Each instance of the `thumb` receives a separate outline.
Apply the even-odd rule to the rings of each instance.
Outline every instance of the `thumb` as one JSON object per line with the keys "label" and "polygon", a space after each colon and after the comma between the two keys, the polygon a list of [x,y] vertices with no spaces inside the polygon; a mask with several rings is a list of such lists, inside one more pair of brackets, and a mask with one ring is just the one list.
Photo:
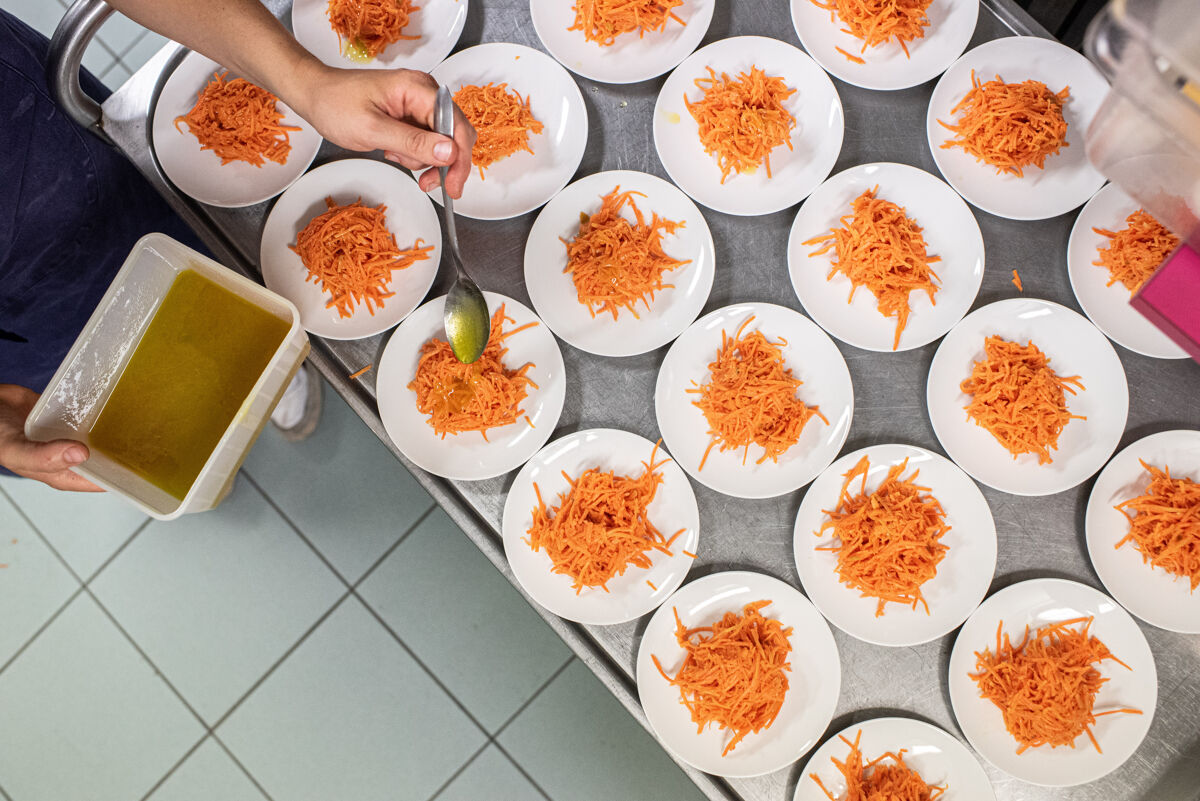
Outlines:
{"label": "thumb", "polygon": [[18,473],[49,473],[58,472],[85,462],[90,456],[87,447],[80,443],[69,440],[58,440],[45,443],[28,441],[23,439],[11,445],[11,449],[6,456],[6,466]]}
{"label": "thumb", "polygon": [[453,163],[456,157],[457,147],[452,139],[422,128],[398,120],[384,115],[376,143],[378,149],[408,157],[427,165],[448,165]]}

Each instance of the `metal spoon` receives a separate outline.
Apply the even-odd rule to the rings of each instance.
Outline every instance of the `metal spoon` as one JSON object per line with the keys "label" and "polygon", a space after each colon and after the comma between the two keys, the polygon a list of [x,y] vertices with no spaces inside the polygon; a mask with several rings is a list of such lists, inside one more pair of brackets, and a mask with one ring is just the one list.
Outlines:
{"label": "metal spoon", "polygon": [[[456,269],[456,279],[447,296],[444,309],[444,325],[453,353],[460,362],[473,363],[481,356],[490,335],[490,318],[485,300],[478,286],[465,271],[459,249],[452,200],[446,188],[447,166],[438,167],[442,185],[443,213],[451,259]],[[435,111],[435,131],[451,138],[454,133],[454,105],[450,92],[442,85],[437,92]]]}

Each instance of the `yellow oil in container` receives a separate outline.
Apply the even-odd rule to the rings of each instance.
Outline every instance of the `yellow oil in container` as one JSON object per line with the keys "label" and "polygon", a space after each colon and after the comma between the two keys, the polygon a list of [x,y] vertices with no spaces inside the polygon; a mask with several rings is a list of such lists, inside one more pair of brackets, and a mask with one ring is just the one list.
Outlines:
{"label": "yellow oil in container", "polygon": [[179,500],[183,499],[291,327],[287,323],[193,271],[187,269],[175,278],[90,432],[89,445]]}

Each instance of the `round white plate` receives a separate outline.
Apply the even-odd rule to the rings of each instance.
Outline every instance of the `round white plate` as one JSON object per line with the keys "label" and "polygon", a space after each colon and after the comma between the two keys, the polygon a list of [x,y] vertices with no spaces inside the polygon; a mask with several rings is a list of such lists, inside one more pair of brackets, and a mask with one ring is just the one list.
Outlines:
{"label": "round white plate", "polygon": [[[1031,298],[1014,298],[986,305],[966,316],[941,342],[931,364],[927,384],[927,403],[934,432],[946,453],[969,474],[985,485],[1016,495],[1036,496],[1053,494],[1077,486],[1099,470],[1115,450],[1125,427],[1128,410],[1128,389],[1124,368],[1108,340],[1084,317],[1054,302]],[[1024,454],[1016,458],[984,428],[967,418],[965,408],[971,398],[960,390],[961,382],[970,376],[975,362],[984,359],[984,341],[992,334],[1023,345],[1032,340],[1050,360],[1049,365],[1060,377],[1079,375],[1086,390],[1065,394],[1069,412],[1088,419],[1071,419],[1059,435],[1057,450],[1051,450],[1052,462],[1039,466],[1036,454]]]}
{"label": "round white plate", "polygon": [[[893,90],[915,86],[937,77],[963,53],[976,28],[979,0],[936,0],[926,9],[929,22],[924,37],[907,43],[909,57],[895,40],[860,52],[864,41],[844,31],[844,23],[809,0],[791,0],[791,18],[797,34],[806,51],[827,71],[847,83],[870,89]],[[836,46],[865,60],[864,65],[852,62],[836,49]]]}
{"label": "round white plate", "polygon": [[[277,107],[283,112],[282,125],[300,126],[300,130],[289,132],[290,152],[284,165],[267,160],[261,167],[239,161],[221,165],[221,159],[211,150],[202,150],[198,140],[184,123],[176,130],[175,119],[188,113],[194,106],[201,90],[212,80],[214,72],[227,72],[218,63],[195,52],[188,52],[164,83],[154,108],[151,136],[154,153],[165,174],[178,189],[197,201],[218,207],[242,207],[256,204],[277,195],[303,175],[317,154],[323,137],[311,126],[280,100]],[[229,81],[240,76],[228,71]]]}
{"label": "round white plate", "polygon": [[417,0],[419,9],[413,13],[403,34],[421,36],[416,40],[401,40],[387,47],[376,58],[365,62],[345,57],[338,34],[332,29],[327,12],[328,0],[295,0],[292,11],[292,24],[296,39],[324,63],[334,67],[386,69],[405,68],[422,71],[429,71],[449,54],[460,37],[468,13],[468,0]]}
{"label": "round white plate", "polygon": [[[997,554],[996,528],[987,502],[974,482],[947,458],[920,448],[898,444],[872,446],[841,457],[822,473],[806,492],[797,515],[794,533],[794,554],[800,580],[809,598],[832,624],[862,641],[885,646],[912,646],[938,638],[960,625],[977,608],[994,576]],[[921,591],[929,606],[928,615],[920,604],[916,609],[897,603],[886,604],[884,616],[876,617],[877,599],[864,596],[840,582],[836,570],[837,558],[833,552],[815,550],[833,544],[833,535],[814,536],[828,517],[823,511],[836,508],[845,476],[865,454],[870,460],[866,492],[875,491],[891,467],[908,459],[907,467],[900,475],[901,481],[919,469],[916,484],[928,487],[945,511],[945,521],[950,527],[940,541],[948,547],[935,576],[924,584]],[[861,491],[862,479],[856,477],[849,490],[853,495]]]}
{"label": "round white plate", "polygon": [[[846,786],[844,776],[831,760],[845,761],[850,749],[841,738],[854,742],[861,732],[859,744],[864,764],[889,752],[898,753],[904,748],[904,762],[911,769],[915,770],[927,784],[948,787],[947,797],[977,801],[996,801],[993,788],[978,760],[960,741],[937,726],[916,719],[894,717],[870,719],[848,727],[829,739],[810,756],[800,775],[793,801],[829,801],[810,774],[816,774],[824,786],[838,798],[845,798]],[[894,764],[890,759],[881,764]]]}
{"label": "round white plate", "polygon": [[[927,138],[935,163],[948,182],[970,203],[992,214],[1011,219],[1028,220],[1043,219],[1063,214],[1083,204],[1104,182],[1103,176],[1089,163],[1084,149],[1085,133],[1109,87],[1099,71],[1083,55],[1051,39],[1025,36],[1000,38],[971,49],[949,67],[934,89],[927,112]],[[998,74],[1004,82],[1015,83],[1030,79],[1039,80],[1056,92],[1069,85],[1071,94],[1062,112],[1067,123],[1067,145],[1056,154],[1046,158],[1044,170],[1032,165],[1024,170],[1024,177],[997,173],[996,168],[975,158],[959,148],[942,149],[941,145],[955,136],[937,121],[952,123],[958,118],[950,112],[970,90],[972,68],[981,82],[991,80]]]}
{"label": "round white plate", "polygon": [[505,322],[505,330],[512,330],[530,322],[540,323],[505,340],[509,350],[503,361],[512,370],[530,361],[535,364],[526,375],[538,386],[529,388],[523,407],[532,427],[522,417],[510,425],[488,430],[486,441],[478,431],[440,437],[428,423],[428,418],[417,410],[415,393],[407,387],[416,373],[421,347],[434,336],[444,339],[443,315],[445,296],[427,302],[410,315],[391,336],[379,362],[377,384],[378,407],[385,430],[401,452],[417,466],[433,474],[456,480],[478,480],[498,476],[522,465],[546,443],[557,424],[565,398],[566,378],[561,352],[552,334],[530,309],[514,299],[490,292],[483,293],[491,314],[503,303],[512,322]]}
{"label": "round white plate", "polygon": [[[828,176],[841,150],[844,128],[842,104],[829,76],[804,52],[777,39],[755,36],[741,36],[719,40],[700,49],[683,61],[666,80],[656,102],[653,121],[654,142],[659,157],[672,180],[696,201],[717,211],[746,217],[776,212],[801,201]],[[731,173],[723,185],[717,158],[705,153],[699,138],[698,125],[684,104],[684,95],[694,101],[704,96],[693,80],[708,76],[707,67],[735,78],[740,72],[748,72],[755,65],[769,76],[781,76],[788,87],[797,90],[783,104],[798,122],[791,135],[792,150],[781,144],[770,153],[771,179],[764,167],[753,173]]]}
{"label": "round white plate", "polygon": [[1143,207],[1115,184],[1108,184],[1093,196],[1080,212],[1071,230],[1067,254],[1068,273],[1075,296],[1086,315],[1113,341],[1134,352],[1155,358],[1174,359],[1188,358],[1185,351],[1131,305],[1129,290],[1119,282],[1107,287],[1110,272],[1104,267],[1093,264],[1098,258],[1098,248],[1110,244],[1110,238],[1094,232],[1093,227],[1117,232],[1127,226],[1125,217]]}
{"label": "round white plate", "polygon": [[[707,223],[696,205],[673,184],[646,173],[627,171],[608,171],[581,178],[556,195],[540,212],[527,239],[524,259],[526,283],[534,308],[556,335],[577,348],[602,356],[627,356],[649,352],[673,340],[696,318],[709,296],[715,271],[714,244]],[[683,227],[663,237],[663,250],[673,258],[692,261],[665,273],[664,282],[674,286],[656,293],[649,310],[639,303],[637,317],[624,307],[615,321],[607,311],[593,315],[579,302],[573,279],[564,270],[567,263],[564,240],[572,240],[578,232],[581,213],[593,214],[600,208],[600,198],[619,185],[622,191],[634,190],[646,196],[632,198],[648,223],[653,213],[670,220],[684,223]],[[622,214],[632,222],[636,218],[627,205]]]}
{"label": "round white plate", "polygon": [[[533,114],[544,126],[542,133],[529,135],[533,153],[520,151],[487,167],[481,180],[478,168],[473,167],[460,199],[453,201],[456,214],[479,219],[505,219],[521,215],[546,203],[566,185],[580,165],[588,134],[587,110],[575,81],[558,63],[544,53],[522,45],[507,43],[489,43],[471,47],[456,53],[431,70],[433,77],[453,93],[468,84],[507,83],[509,89],[528,99]],[[428,194],[441,205],[441,188],[436,187]]]}
{"label": "round white plate", "polygon": [[933,304],[925,291],[913,291],[908,298],[911,312],[896,350],[906,350],[924,345],[945,334],[969,309],[978,292],[984,269],[984,243],[977,223],[967,204],[943,181],[920,169],[896,163],[873,163],[850,168],[834,176],[818,187],[801,207],[790,231],[787,258],[793,287],[806,312],[831,335],[844,342],[866,350],[892,352],[897,319],[880,314],[874,294],[861,286],[847,304],[853,285],[843,273],[827,278],[837,249],[813,258],[808,255],[822,246],[802,245],[805,240],[830,232],[850,210],[853,199],[878,185],[878,196],[904,207],[907,215],[922,227],[928,255],[942,258],[930,266],[941,280]]}
{"label": "round white plate", "polygon": [[685,474],[661,447],[655,455],[656,461],[666,460],[657,471],[664,477],[647,511],[649,519],[667,539],[681,529],[686,529],[671,546],[672,556],[652,551],[650,569],[632,567],[608,582],[607,588],[586,588],[577,594],[570,576],[552,572],[554,565],[545,551],[533,551],[527,540],[533,511],[537,506],[535,482],[548,509],[559,505],[559,494],[570,491],[563,471],[575,479],[588,469],[613,470],[619,475],[640,476],[655,444],[635,434],[616,429],[589,429],[561,437],[540,450],[518,473],[506,498],[501,531],[506,555],[518,581],[533,599],[558,616],[580,623],[606,625],[634,620],[657,607],[680,586],[694,559],[682,552],[698,553],[699,515],[696,499]]}
{"label": "round white plate", "polygon": [[[664,602],[649,621],[638,647],[636,676],[640,700],[652,728],[665,747],[683,761],[707,773],[728,777],[751,777],[773,772],[794,762],[815,744],[832,719],[840,691],[841,668],[836,645],[827,623],[799,591],[781,580],[756,572],[734,571],[711,574],[689,583]],[[675,638],[675,610],[686,627],[710,625],[728,612],[741,613],[745,605],[760,600],[773,601],[760,612],[765,617],[779,620],[784,627],[791,627],[789,687],[782,707],[772,727],[748,735],[723,758],[721,753],[732,734],[711,724],[698,733],[687,708],[681,703],[679,690],[662,677],[651,658],[656,655],[667,673],[675,676],[686,654]]]}
{"label": "round white plate", "polygon": [[641,36],[635,33],[621,35],[610,47],[587,41],[582,30],[568,30],[575,22],[574,3],[557,0],[530,0],[530,9],[533,25],[540,40],[549,53],[567,68],[583,77],[605,83],[624,84],[648,80],[663,74],[676,66],[695,49],[709,28],[716,0],[689,0],[672,12],[687,25],[669,20],[664,30],[658,32],[650,31]]}
{"label": "round white plate", "polygon": [[[721,493],[742,498],[769,498],[796,490],[811,481],[833,461],[847,437],[853,415],[854,395],[848,368],[838,348],[818,326],[801,314],[785,307],[762,303],[742,303],[715,310],[691,325],[669,349],[660,368],[655,389],[655,412],[664,443],[681,466],[697,481]],[[709,364],[715,360],[725,331],[731,338],[751,315],[754,319],[743,333],[759,329],[771,342],[788,341],[781,348],[785,365],[803,384],[798,390],[799,397],[809,406],[817,405],[829,424],[814,416],[805,425],[798,442],[777,459],[755,464],[764,451],[753,443],[743,465],[743,449],[720,450],[719,445],[713,447],[702,471],[698,469],[710,441],[705,414],[692,403],[699,396],[686,390],[709,380]]]}
{"label": "round white plate", "polygon": [[[431,202],[408,174],[386,163],[367,159],[348,159],[327,163],[307,173],[283,194],[271,210],[264,227],[260,247],[260,265],[266,286],[296,304],[302,324],[308,332],[330,339],[355,339],[375,335],[396,325],[411,313],[426,295],[436,275],[441,255],[441,227]],[[390,290],[396,294],[372,314],[360,303],[350,318],[342,318],[336,308],[327,308],[329,293],[307,278],[308,274],[298,254],[289,247],[313,218],[327,211],[326,196],[345,206],[359,199],[367,206],[386,205],[386,223],[400,249],[413,248],[417,239],[434,246],[428,257],[392,274]]]}
{"label": "round white plate", "polygon": [[[1072,786],[1094,781],[1119,767],[1138,748],[1153,720],[1157,698],[1156,664],[1143,632],[1125,610],[1102,593],[1083,584],[1060,579],[1033,579],[1010,586],[990,596],[966,622],[956,638],[949,662],[949,692],[954,716],[971,746],[992,765],[1021,780],[1043,786]],[[1143,714],[1115,714],[1098,717],[1091,729],[1104,753],[1098,753],[1084,732],[1077,738],[1074,748],[1041,746],[1017,755],[1018,742],[1006,731],[1001,711],[990,701],[982,698],[970,674],[976,672],[975,652],[996,648],[996,632],[1000,622],[1014,644],[1019,643],[1027,624],[1031,629],[1087,615],[1094,617],[1089,633],[1102,641],[1131,671],[1108,659],[1096,666],[1106,679],[1096,698],[1095,711],[1127,707],[1143,710]]]}
{"label": "round white plate", "polygon": [[1155,626],[1183,633],[1200,634],[1200,588],[1191,592],[1188,579],[1170,574],[1145,562],[1131,540],[1117,549],[1116,544],[1128,534],[1129,524],[1124,514],[1113,507],[1120,503],[1143,494],[1148,483],[1148,474],[1139,459],[1160,468],[1169,467],[1172,476],[1200,481],[1200,430],[1174,430],[1147,436],[1131,444],[1115,456],[1098,476],[1088,501],[1085,519],[1086,540],[1091,561],[1101,581],[1114,598],[1133,614]]}

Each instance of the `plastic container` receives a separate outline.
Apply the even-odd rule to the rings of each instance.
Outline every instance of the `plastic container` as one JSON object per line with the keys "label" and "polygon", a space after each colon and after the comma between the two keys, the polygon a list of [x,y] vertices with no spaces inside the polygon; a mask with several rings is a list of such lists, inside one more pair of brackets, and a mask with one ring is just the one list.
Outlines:
{"label": "plastic container", "polygon": [[163,234],[153,233],[139,240],[28,418],[25,427],[26,437],[37,442],[70,438],[88,444],[90,431],[175,277],[189,268],[291,325],[290,329],[181,502],[94,448],[87,462],[73,469],[102,487],[124,496],[149,515],[164,520],[216,507],[228,492],[238,469],[291,379],[311,349],[294,304]]}

